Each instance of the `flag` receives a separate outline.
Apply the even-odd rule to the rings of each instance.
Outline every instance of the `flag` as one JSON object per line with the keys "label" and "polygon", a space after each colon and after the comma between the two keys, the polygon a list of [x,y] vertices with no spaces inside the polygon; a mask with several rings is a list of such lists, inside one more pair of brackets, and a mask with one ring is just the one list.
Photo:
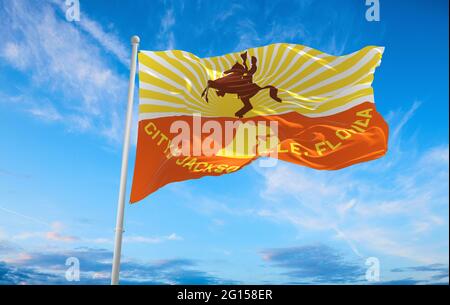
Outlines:
{"label": "flag", "polygon": [[375,69],[380,65],[384,47],[369,46],[348,55],[335,56],[301,45],[279,43],[215,57],[200,58],[188,52],[175,50],[154,52],[142,51],[138,54],[139,70],[139,111],[138,136],[135,165],[130,202],[137,202],[168,183],[236,172],[261,156],[264,161],[281,160],[321,170],[334,170],[383,156],[387,150],[388,126],[375,108],[372,84]]}

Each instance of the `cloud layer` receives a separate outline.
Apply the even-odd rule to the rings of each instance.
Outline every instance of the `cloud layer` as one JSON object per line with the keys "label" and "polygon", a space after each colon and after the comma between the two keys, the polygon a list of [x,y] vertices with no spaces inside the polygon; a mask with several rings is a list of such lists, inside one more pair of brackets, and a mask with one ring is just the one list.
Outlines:
{"label": "cloud layer", "polygon": [[[109,284],[111,268],[112,252],[101,248],[88,248],[84,247],[71,250],[64,250],[42,251],[34,253],[22,252],[19,248],[14,248],[15,256],[8,259],[0,260],[0,284]],[[121,284],[226,284],[235,283],[234,281],[222,279],[199,269],[199,262],[193,260],[178,258],[144,262],[123,258],[121,265]],[[65,262],[69,258],[78,258],[80,269],[80,281],[73,282],[67,280],[65,276],[68,269]],[[0,240],[0,248],[6,246]],[[11,254],[11,247],[7,252]]]}
{"label": "cloud layer", "polygon": [[[36,118],[65,125],[68,131],[91,131],[113,141],[121,139],[121,120],[126,98],[127,76],[115,68],[116,61],[126,64],[127,49],[114,34],[105,32],[99,24],[84,15],[79,24],[65,20],[64,11],[58,6],[49,2],[36,2],[19,0],[17,1],[4,1],[0,10],[0,31],[3,41],[0,47],[0,56],[3,61],[22,75],[16,84],[17,90],[2,93],[2,100],[13,104]],[[112,55],[109,59],[104,53]]]}
{"label": "cloud layer", "polygon": [[262,257],[267,261],[286,270],[285,274],[291,278],[293,283],[299,282],[302,283],[320,284],[327,283],[350,283],[361,282],[364,277],[365,269],[360,263],[350,261],[340,254],[336,250],[324,245],[309,245],[300,247],[282,248],[265,250]]}

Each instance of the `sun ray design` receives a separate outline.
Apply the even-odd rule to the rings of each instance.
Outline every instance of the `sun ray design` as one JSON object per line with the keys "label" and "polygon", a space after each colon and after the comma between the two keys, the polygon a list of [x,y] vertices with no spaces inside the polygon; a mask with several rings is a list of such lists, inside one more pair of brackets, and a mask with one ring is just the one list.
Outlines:
{"label": "sun ray design", "polygon": [[[257,85],[260,91],[252,95],[249,100],[252,108],[241,115],[248,117],[296,112],[306,116],[315,117],[328,115],[342,111],[363,102],[374,102],[372,84],[374,70],[380,63],[384,49],[380,47],[370,46],[345,56],[333,56],[302,45],[280,44],[248,49],[246,53],[248,70],[253,65],[252,58],[255,58],[256,71],[252,75],[252,83]],[[139,53],[139,95],[140,99],[139,114],[141,119],[198,113],[206,117],[235,117],[242,105],[239,95],[234,93],[222,92],[213,88],[208,90],[209,83],[225,76],[225,72],[237,64],[243,64],[242,51],[221,56],[206,58],[200,58],[190,53],[176,50],[172,51],[149,52],[145,51]],[[276,95],[272,94],[268,85],[276,89]],[[281,98],[281,103],[273,97]]]}

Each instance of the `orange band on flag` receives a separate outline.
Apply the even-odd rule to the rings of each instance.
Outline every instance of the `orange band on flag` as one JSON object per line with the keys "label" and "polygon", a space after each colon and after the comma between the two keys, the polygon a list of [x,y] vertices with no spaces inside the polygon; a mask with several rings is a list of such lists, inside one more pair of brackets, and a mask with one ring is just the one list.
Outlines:
{"label": "orange band on flag", "polygon": [[[196,123],[194,115],[168,116],[150,119],[144,119],[139,122],[138,139],[135,168],[130,202],[135,203],[168,183],[207,176],[216,176],[234,172],[262,156],[269,155],[288,162],[323,170],[335,170],[354,164],[378,158],[387,152],[388,126],[376,109],[372,102],[363,102],[354,107],[332,115],[319,117],[308,117],[296,112],[292,112],[276,115],[267,115],[240,119],[229,117],[207,117]],[[205,142],[211,139],[211,134],[205,133],[190,137],[189,154],[176,156],[173,139],[178,135],[169,131],[175,121],[181,122],[193,133],[195,129],[210,125],[226,129],[228,123],[236,123],[236,131],[229,140],[222,132],[219,139],[221,145],[212,149],[213,155],[207,155],[200,148],[200,154],[194,152],[200,147],[205,147]],[[240,127],[250,125],[255,122],[268,125],[276,121],[278,130],[276,140],[276,146],[258,141],[260,134],[256,134],[256,146],[253,151],[246,150],[244,155],[237,156],[226,154],[224,148],[233,146]]]}

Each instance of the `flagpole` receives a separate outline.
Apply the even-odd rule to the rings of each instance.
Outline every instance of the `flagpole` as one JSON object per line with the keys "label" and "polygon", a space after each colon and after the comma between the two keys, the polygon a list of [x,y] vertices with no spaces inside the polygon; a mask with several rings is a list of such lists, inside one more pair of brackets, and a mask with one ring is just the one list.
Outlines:
{"label": "flagpole", "polygon": [[119,281],[120,262],[121,256],[122,241],[124,216],[125,200],[127,175],[130,134],[132,115],[135,80],[136,70],[137,54],[138,46],[141,39],[137,36],[133,36],[131,39],[132,48],[128,94],[128,99],[123,147],[120,182],[118,201],[115,235],[115,239],[113,259],[111,279],[111,285],[118,285]]}

